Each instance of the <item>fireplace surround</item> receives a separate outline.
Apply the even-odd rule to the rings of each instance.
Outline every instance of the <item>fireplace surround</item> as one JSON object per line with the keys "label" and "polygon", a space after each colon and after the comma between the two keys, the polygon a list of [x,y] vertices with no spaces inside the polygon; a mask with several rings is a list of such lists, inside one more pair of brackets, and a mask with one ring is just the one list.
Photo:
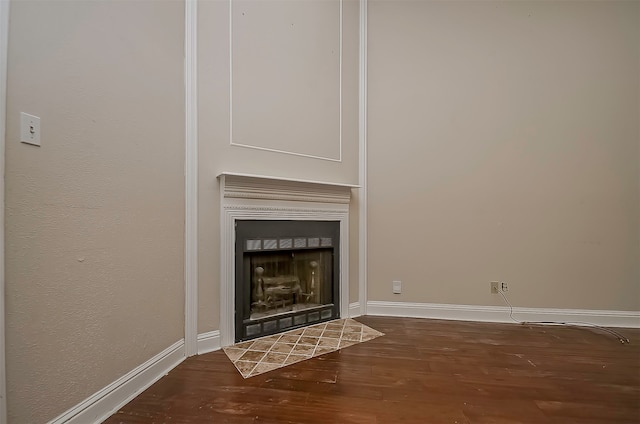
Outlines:
{"label": "fireplace surround", "polygon": [[[234,173],[224,173],[218,176],[220,183],[221,280],[220,291],[220,337],[222,347],[250,337],[240,322],[246,317],[238,319],[237,314],[245,314],[237,308],[239,299],[236,295],[237,253],[236,227],[247,222],[270,221],[274,224],[281,222],[316,224],[334,224],[335,237],[311,233],[302,238],[297,228],[286,230],[281,234],[285,247],[281,253],[277,253],[279,249],[262,249],[262,256],[256,254],[249,281],[253,284],[257,279],[262,278],[261,287],[264,292],[265,278],[272,295],[270,302],[279,300],[281,309],[274,316],[285,318],[291,317],[293,324],[296,314],[286,310],[293,305],[293,296],[289,295],[295,291],[296,300],[302,299],[300,310],[307,310],[304,319],[308,321],[308,313],[318,312],[318,320],[348,317],[349,260],[349,206],[353,185],[300,180]],[[311,271],[315,269],[314,279],[320,278],[320,263],[327,274],[326,250],[333,248],[331,269],[337,283],[333,291],[333,298],[324,306],[312,305],[310,287]],[[296,238],[318,239],[320,250],[314,254],[319,255],[325,250],[325,256],[309,257],[309,248],[287,249],[289,238],[294,247]],[[276,273],[270,263],[293,253],[294,257],[302,255],[296,266],[304,269],[296,276],[292,273],[293,263]],[[268,247],[279,246],[279,238],[272,237],[268,231],[261,236],[253,238],[253,247],[260,240],[260,247]],[[275,308],[275,304],[267,302],[264,293],[262,298],[253,300],[259,308]],[[269,327],[266,333],[285,331],[289,328]],[[332,246],[320,246],[323,238],[332,238]],[[303,323],[299,317],[297,326],[311,324],[318,321]],[[320,284],[319,280],[314,280],[314,284]],[[243,250],[247,250],[246,240]],[[270,260],[267,255],[275,255]]]}

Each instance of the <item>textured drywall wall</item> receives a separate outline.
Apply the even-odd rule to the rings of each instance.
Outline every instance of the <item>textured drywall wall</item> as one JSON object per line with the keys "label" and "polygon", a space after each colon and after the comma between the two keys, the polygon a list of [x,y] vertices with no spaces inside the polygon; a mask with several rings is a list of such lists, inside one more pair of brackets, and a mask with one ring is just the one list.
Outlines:
{"label": "textured drywall wall", "polygon": [[[358,32],[359,6],[357,1],[347,0],[342,2],[342,62],[341,85],[335,71],[338,64],[340,4],[337,0],[317,2],[294,2],[270,0],[257,2],[233,0],[233,33],[234,45],[233,90],[230,94],[230,73],[229,2],[200,2],[198,8],[199,193],[199,312],[198,331],[202,333],[219,328],[219,198],[217,175],[224,171],[352,184],[358,183]],[[305,87],[304,104],[295,109],[301,85]],[[230,131],[233,120],[234,143],[248,144],[261,149],[232,145]],[[262,110],[269,119],[246,120]],[[262,84],[254,90],[250,89],[250,75]],[[341,120],[341,142],[335,131]],[[351,259],[351,269],[357,269],[357,257]],[[314,132],[305,135],[306,121]],[[308,46],[301,45],[297,37],[308,41]],[[341,91],[341,107],[335,96]],[[288,150],[284,153],[259,149]],[[263,85],[277,84],[278,90]],[[251,25],[244,25],[243,20],[250,20]],[[290,153],[321,157],[299,156]],[[238,52],[238,46],[246,49]]]}
{"label": "textured drywall wall", "polygon": [[[501,305],[500,297],[490,294],[489,281],[507,281],[512,304],[523,307],[640,310],[639,179],[640,19],[638,2],[433,2],[373,1],[369,3],[368,134],[369,300],[485,305]],[[404,281],[402,295],[392,295],[391,280]]]}
{"label": "textured drywall wall", "polygon": [[[6,332],[9,423],[46,423],[184,337],[184,88],[183,84],[184,4],[179,1],[118,2],[108,1],[15,1],[11,3],[8,69],[8,97],[6,166]],[[41,117],[42,147],[19,143],[19,113],[23,111]]]}

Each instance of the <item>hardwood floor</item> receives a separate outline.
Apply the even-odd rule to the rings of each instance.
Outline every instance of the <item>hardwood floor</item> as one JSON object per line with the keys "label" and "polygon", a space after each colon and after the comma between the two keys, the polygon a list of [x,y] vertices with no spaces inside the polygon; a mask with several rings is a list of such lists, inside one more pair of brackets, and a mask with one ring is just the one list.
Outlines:
{"label": "hardwood floor", "polygon": [[616,338],[595,329],[466,322],[365,316],[356,320],[387,334],[374,340],[244,380],[222,351],[189,358],[107,420],[106,424],[188,423],[271,424],[296,423],[378,424],[395,423],[467,423],[526,423],[545,424],[640,423],[640,329],[619,329],[632,343],[623,345]]}

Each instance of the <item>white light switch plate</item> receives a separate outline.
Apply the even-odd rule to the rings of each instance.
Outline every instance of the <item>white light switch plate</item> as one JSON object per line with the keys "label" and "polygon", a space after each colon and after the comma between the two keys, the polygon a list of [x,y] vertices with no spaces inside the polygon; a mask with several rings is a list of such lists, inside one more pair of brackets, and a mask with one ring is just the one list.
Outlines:
{"label": "white light switch plate", "polygon": [[40,128],[40,118],[32,115],[21,112],[21,133],[20,131],[21,136],[20,141],[24,143],[39,146],[41,145]]}

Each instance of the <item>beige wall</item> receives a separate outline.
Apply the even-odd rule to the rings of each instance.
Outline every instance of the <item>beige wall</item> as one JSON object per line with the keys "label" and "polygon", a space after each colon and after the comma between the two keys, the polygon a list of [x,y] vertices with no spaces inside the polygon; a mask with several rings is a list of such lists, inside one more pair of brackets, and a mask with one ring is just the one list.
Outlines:
{"label": "beige wall", "polygon": [[[184,3],[177,1],[116,2],[110,1],[12,1],[10,18],[6,166],[6,330],[9,423],[18,424],[46,423],[182,338],[184,323],[184,88],[183,83]],[[19,113],[23,111],[41,117],[42,147],[35,147],[19,143]]]}
{"label": "beige wall", "polygon": [[[490,294],[489,281],[507,281],[512,304],[524,307],[640,310],[639,182],[640,17],[639,2],[462,2],[370,1],[369,6],[369,113],[368,120],[369,300],[378,300],[483,305],[502,305],[500,297]],[[391,280],[404,280],[402,295],[391,294]]]}
{"label": "beige wall", "polygon": [[[340,3],[336,0],[319,2],[296,2],[271,0],[264,2],[233,0],[233,92],[230,96],[230,77],[229,2],[201,1],[198,7],[199,169],[199,314],[198,329],[200,333],[219,329],[219,209],[217,176],[223,171],[356,184],[358,177],[358,1],[350,0],[343,1],[342,55],[342,145],[338,133],[340,118],[340,76],[336,68],[339,64]],[[231,112],[233,109],[233,146],[230,139]],[[287,151],[296,155],[272,151],[264,149]],[[241,147],[236,144],[250,145],[258,148]],[[357,265],[357,256],[350,262]]]}

